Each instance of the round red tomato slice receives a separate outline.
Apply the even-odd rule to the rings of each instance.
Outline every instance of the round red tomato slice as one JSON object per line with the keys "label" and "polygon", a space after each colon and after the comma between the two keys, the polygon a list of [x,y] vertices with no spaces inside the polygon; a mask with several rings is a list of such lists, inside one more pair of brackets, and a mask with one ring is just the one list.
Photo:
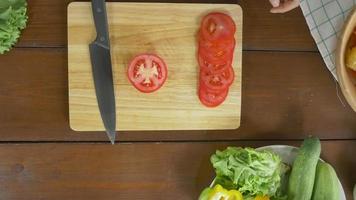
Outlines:
{"label": "round red tomato slice", "polygon": [[213,41],[205,39],[205,38],[200,36],[199,39],[199,48],[203,47],[203,48],[211,50],[212,49],[216,51],[227,50],[233,50],[235,46],[235,40],[234,38],[230,38],[223,40]]}
{"label": "round red tomato slice", "polygon": [[201,69],[200,74],[200,80],[203,85],[207,88],[211,90],[223,90],[229,87],[232,83],[234,79],[234,72],[231,66],[226,68],[225,69],[218,73],[209,70],[205,70]]}
{"label": "round red tomato slice", "polygon": [[225,60],[218,60],[211,62],[206,59],[202,57],[204,56],[198,55],[198,59],[199,65],[202,70],[206,70],[211,71],[218,73],[225,69],[229,67],[231,67],[231,59]]}
{"label": "round red tomato slice", "polygon": [[136,89],[142,92],[147,93],[153,92],[159,89],[163,85],[167,78],[167,66],[161,58],[156,55],[152,54],[142,54],[135,57],[129,64],[127,72],[130,81]]}
{"label": "round red tomato slice", "polygon": [[219,50],[214,48],[208,49],[203,47],[199,47],[198,54],[205,60],[211,63],[220,63],[226,61],[232,62],[231,61],[233,58],[233,49],[229,48]]}
{"label": "round red tomato slice", "polygon": [[226,98],[228,93],[228,89],[227,89],[220,91],[209,90],[203,86],[199,88],[199,98],[202,103],[206,106],[211,107],[215,107],[219,105],[224,102]]}
{"label": "round red tomato slice", "polygon": [[204,39],[215,41],[220,40],[224,40],[228,38],[233,38],[236,30],[236,26],[233,20],[229,15],[222,13],[215,12],[207,15],[202,19],[201,26],[201,34]]}

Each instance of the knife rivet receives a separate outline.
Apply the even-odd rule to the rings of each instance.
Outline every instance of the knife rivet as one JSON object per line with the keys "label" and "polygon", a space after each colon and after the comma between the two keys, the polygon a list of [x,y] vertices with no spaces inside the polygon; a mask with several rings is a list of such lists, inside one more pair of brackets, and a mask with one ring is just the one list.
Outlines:
{"label": "knife rivet", "polygon": [[102,12],[102,9],[101,8],[97,8],[97,12],[100,13]]}
{"label": "knife rivet", "polygon": [[105,41],[105,37],[100,37],[100,41],[103,41],[101,42]]}

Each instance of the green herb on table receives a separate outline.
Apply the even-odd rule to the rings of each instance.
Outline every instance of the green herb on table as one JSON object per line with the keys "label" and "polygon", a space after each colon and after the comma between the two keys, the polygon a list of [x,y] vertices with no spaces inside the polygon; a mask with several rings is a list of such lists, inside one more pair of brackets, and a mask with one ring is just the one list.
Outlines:
{"label": "green herb on table", "polygon": [[1,0],[0,3],[0,54],[2,54],[11,49],[11,48],[17,41],[20,36],[21,31],[26,27],[26,23],[28,18],[26,14],[27,10],[27,4],[26,0]]}

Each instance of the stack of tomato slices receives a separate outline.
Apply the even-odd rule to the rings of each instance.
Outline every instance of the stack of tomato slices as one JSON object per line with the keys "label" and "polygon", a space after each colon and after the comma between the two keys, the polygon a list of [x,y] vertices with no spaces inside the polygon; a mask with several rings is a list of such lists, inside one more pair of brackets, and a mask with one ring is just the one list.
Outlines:
{"label": "stack of tomato slices", "polygon": [[236,29],[235,23],[228,14],[214,12],[207,15],[202,19],[201,25],[198,37],[199,38],[198,45],[198,60],[200,68],[199,95],[200,101],[206,106],[211,107],[215,107],[224,102],[228,94],[229,88],[233,82],[234,78],[234,72],[232,66],[233,54],[235,46],[235,40],[234,36]]}

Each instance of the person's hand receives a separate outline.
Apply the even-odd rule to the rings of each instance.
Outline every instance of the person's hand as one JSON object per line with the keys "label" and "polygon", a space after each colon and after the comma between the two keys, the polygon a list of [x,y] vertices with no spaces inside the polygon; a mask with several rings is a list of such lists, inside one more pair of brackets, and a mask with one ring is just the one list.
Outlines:
{"label": "person's hand", "polygon": [[269,0],[273,7],[270,11],[272,13],[284,13],[289,11],[293,9],[298,7],[300,3],[300,0]]}

